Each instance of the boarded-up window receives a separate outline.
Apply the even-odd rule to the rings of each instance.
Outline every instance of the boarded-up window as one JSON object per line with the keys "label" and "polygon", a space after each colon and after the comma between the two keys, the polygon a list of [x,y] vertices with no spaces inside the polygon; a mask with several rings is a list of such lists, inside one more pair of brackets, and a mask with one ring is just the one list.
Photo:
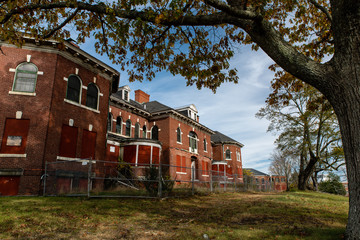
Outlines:
{"label": "boarded-up window", "polygon": [[141,146],[140,144],[138,154],[138,164],[143,164],[147,165],[150,164],[151,147],[152,146]]}
{"label": "boarded-up window", "polygon": [[23,154],[25,153],[27,138],[28,133],[29,129],[30,120],[26,119],[6,119],[5,124],[5,128],[0,151],[1,153],[18,154]]}
{"label": "boarded-up window", "polygon": [[62,128],[61,136],[60,145],[59,155],[65,157],[70,157],[75,158],[76,156],[77,139],[78,133],[78,128],[76,127],[72,127],[67,125],[63,125]]}
{"label": "boarded-up window", "polygon": [[156,147],[153,147],[153,151],[152,162],[154,164],[159,164],[160,160],[159,162],[160,158],[160,149]]}
{"label": "boarded-up window", "polygon": [[207,162],[206,161],[202,161],[202,175],[209,175],[209,167]]}
{"label": "boarded-up window", "polygon": [[83,132],[82,141],[81,158],[84,158],[95,159],[96,140],[96,132],[89,131],[84,129]]}
{"label": "boarded-up window", "polygon": [[176,172],[186,173],[186,157],[184,156],[176,155]]}

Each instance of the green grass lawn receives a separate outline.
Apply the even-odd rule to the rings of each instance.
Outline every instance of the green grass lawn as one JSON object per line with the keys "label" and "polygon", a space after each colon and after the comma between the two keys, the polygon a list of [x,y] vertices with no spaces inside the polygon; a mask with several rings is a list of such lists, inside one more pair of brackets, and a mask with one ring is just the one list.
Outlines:
{"label": "green grass lawn", "polygon": [[277,194],[255,193],[225,193],[206,196],[195,196],[190,198],[157,200],[153,199],[94,199],[54,197],[0,197],[0,239],[181,239],[204,239],[202,234],[207,234],[210,239],[341,239],[347,222],[348,198],[339,196],[309,192],[291,192]]}

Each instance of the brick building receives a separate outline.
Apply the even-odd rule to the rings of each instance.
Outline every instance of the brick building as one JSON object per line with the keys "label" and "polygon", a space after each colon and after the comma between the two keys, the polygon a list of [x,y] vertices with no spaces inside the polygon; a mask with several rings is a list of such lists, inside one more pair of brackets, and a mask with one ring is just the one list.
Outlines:
{"label": "brick building", "polygon": [[[67,192],[72,189],[87,188],[86,172],[79,163],[93,160],[108,161],[97,165],[94,174],[98,177],[105,177],[111,174],[111,170],[120,160],[137,166],[161,163],[164,167],[169,166],[170,178],[182,181],[209,181],[211,177],[215,178],[220,176],[224,179],[242,181],[242,167],[241,152],[242,144],[220,133],[210,129],[199,122],[198,109],[192,104],[177,108],[172,108],[156,101],[150,101],[150,95],[140,90],[135,90],[135,100],[130,99],[131,91],[129,86],[119,87],[119,72],[83,51],[70,42],[61,43],[53,41],[40,42],[28,39],[21,49],[0,41],[3,54],[0,59],[0,79],[3,86],[0,90],[1,97],[0,112],[0,195],[41,195],[45,168],[50,163],[69,163],[66,169],[47,167],[47,173],[56,176],[54,182],[49,181],[49,186],[54,186],[56,192]],[[94,181],[92,186],[101,185],[101,181]],[[141,176],[144,172],[138,171],[137,175]]]}
{"label": "brick building", "polygon": [[276,191],[286,191],[287,189],[285,176],[271,175],[267,174],[252,168],[244,168],[244,178],[248,178],[243,180],[248,182],[247,183],[255,186],[260,191],[272,189]]}
{"label": "brick building", "polygon": [[[40,42],[28,39],[21,49],[1,41],[0,78],[2,86],[0,90],[1,99],[0,110],[0,134],[1,138],[0,149],[0,195],[35,195],[40,194],[45,163],[60,160],[70,160],[80,158],[105,159],[106,155],[106,132],[107,115],[109,107],[109,97],[113,84],[117,88],[119,81],[119,73],[115,70],[68,42],[60,43],[54,41]],[[73,184],[81,185],[81,179],[75,179],[70,175],[73,173],[67,173],[62,182],[63,187],[69,188]],[[61,172],[57,172],[60,182],[61,180]]]}

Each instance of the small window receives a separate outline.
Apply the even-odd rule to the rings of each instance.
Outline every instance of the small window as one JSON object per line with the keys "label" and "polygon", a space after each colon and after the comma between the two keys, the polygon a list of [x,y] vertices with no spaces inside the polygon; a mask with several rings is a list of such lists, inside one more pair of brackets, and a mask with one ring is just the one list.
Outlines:
{"label": "small window", "polygon": [[156,125],[152,127],[151,132],[151,139],[156,140],[158,140],[158,128]]}
{"label": "small window", "polygon": [[122,134],[122,119],[119,115],[116,120],[116,133]]}
{"label": "small window", "polygon": [[261,180],[262,184],[265,184],[265,179],[263,177]]}
{"label": "small window", "polygon": [[69,75],[67,87],[66,99],[79,103],[80,103],[81,89],[81,82],[80,78],[74,75],[71,75],[70,77]]}
{"label": "small window", "polygon": [[178,126],[177,131],[177,142],[181,143],[182,142],[181,135],[181,130]]}
{"label": "small window", "polygon": [[189,134],[189,151],[192,152],[197,153],[198,146],[197,143],[198,139],[196,133],[192,131]]}
{"label": "small window", "polygon": [[0,153],[19,154],[25,154],[27,138],[28,133],[30,124],[30,120],[22,119],[8,119],[8,117],[5,121],[5,127],[2,140],[0,151]]}
{"label": "small window", "polygon": [[124,100],[129,101],[129,95],[128,91],[124,90],[123,93],[124,91]]}
{"label": "small window", "polygon": [[90,83],[87,88],[87,92],[86,105],[87,106],[93,109],[98,109],[98,92],[99,92],[97,87],[94,83]]}
{"label": "small window", "polygon": [[132,126],[131,121],[130,119],[126,121],[126,130],[125,135],[129,137],[131,137],[131,124]]}
{"label": "small window", "polygon": [[204,146],[204,151],[207,152],[207,143],[205,138],[203,142]]}
{"label": "small window", "polygon": [[138,138],[139,138],[140,132],[140,125],[141,124],[137,123],[135,125],[135,136],[133,137]]}
{"label": "small window", "polygon": [[108,113],[108,121],[107,125],[108,123],[107,127],[107,131],[110,132],[112,131],[112,127],[113,115],[110,113]]}
{"label": "small window", "polygon": [[37,76],[38,69],[37,68],[34,64],[30,63],[23,63],[19,65],[18,66],[16,70],[15,77],[15,78],[13,86],[13,91],[24,92],[35,92],[35,88]]}
{"label": "small window", "polygon": [[147,129],[145,125],[143,127],[143,138],[146,138],[147,133]]}
{"label": "small window", "polygon": [[231,159],[231,152],[228,148],[226,151],[226,155],[225,153],[226,156],[226,159]]}

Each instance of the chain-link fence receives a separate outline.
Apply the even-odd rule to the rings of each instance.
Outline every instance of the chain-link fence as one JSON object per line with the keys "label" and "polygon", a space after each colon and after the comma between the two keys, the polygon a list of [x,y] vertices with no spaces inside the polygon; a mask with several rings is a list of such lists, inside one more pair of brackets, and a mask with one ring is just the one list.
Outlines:
{"label": "chain-link fence", "polygon": [[163,164],[139,164],[123,162],[115,162],[85,159],[75,159],[77,160],[65,161],[47,162],[43,179],[43,196],[76,196],[99,197],[141,197],[145,198],[166,197],[179,197],[189,195],[205,193],[230,191],[234,192],[251,191],[275,191],[274,183],[269,181],[258,182],[253,176],[242,176],[235,174],[230,174],[223,171],[203,170],[192,167],[187,167]]}

